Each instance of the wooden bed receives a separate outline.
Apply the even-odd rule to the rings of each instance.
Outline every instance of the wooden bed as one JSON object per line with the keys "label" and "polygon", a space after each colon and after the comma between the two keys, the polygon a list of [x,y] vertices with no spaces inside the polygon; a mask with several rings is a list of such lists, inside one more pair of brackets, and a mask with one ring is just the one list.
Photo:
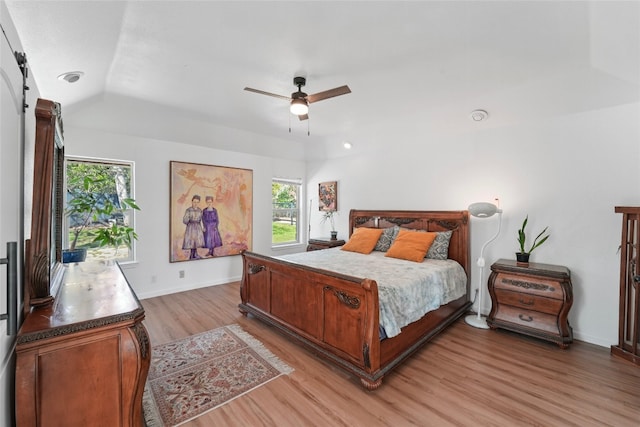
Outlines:
{"label": "wooden bed", "polygon": [[428,313],[419,320],[407,325],[398,336],[379,340],[379,307],[377,282],[370,279],[353,277],[325,270],[318,269],[247,251],[243,253],[243,274],[240,291],[241,295],[240,311],[245,315],[249,313],[298,341],[327,361],[357,376],[364,387],[372,391],[380,386],[384,376],[437,334],[465,313],[470,307],[470,290],[469,217],[467,211],[410,211],[350,210],[350,236],[356,227],[385,228],[397,225],[406,228],[431,231],[453,230],[449,248],[449,258],[460,262],[467,275],[466,295]]}

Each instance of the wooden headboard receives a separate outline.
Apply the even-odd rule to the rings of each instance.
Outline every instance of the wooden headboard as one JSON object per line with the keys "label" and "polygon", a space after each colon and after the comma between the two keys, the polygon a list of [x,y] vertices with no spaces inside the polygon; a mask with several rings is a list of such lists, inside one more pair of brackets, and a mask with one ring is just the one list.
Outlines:
{"label": "wooden headboard", "polygon": [[471,266],[470,259],[469,230],[469,214],[467,210],[457,211],[413,211],[391,210],[361,210],[351,209],[349,219],[349,237],[353,232],[354,228],[360,227],[379,228],[387,228],[396,225],[404,228],[434,232],[452,230],[452,234],[449,249],[449,258],[457,261],[465,270],[469,279]]}

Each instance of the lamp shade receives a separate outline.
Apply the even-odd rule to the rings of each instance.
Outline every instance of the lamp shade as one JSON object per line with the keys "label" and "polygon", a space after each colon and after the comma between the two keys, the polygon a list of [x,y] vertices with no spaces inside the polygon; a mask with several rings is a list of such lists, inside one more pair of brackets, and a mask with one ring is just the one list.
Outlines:
{"label": "lamp shade", "polygon": [[296,98],[291,101],[290,110],[292,114],[297,115],[306,115],[308,112],[309,108],[306,100],[302,98]]}
{"label": "lamp shade", "polygon": [[500,213],[501,211],[497,206],[491,203],[485,202],[478,202],[471,204],[468,208],[469,212],[472,216],[482,218],[487,218],[492,216],[497,213]]}

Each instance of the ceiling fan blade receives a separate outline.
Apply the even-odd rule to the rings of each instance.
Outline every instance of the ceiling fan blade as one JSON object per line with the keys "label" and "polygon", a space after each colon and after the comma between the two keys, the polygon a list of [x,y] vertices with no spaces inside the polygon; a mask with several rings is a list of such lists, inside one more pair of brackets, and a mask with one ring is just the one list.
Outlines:
{"label": "ceiling fan blade", "polygon": [[339,87],[307,96],[307,102],[312,103],[322,100],[346,94],[351,93],[351,91],[347,85]]}
{"label": "ceiling fan blade", "polygon": [[305,115],[299,115],[298,117],[300,121],[308,120],[309,118],[308,114],[303,114]]}
{"label": "ceiling fan blade", "polygon": [[256,93],[274,97],[289,101],[291,101],[291,98],[287,96],[284,96],[260,90],[247,87],[245,87],[244,90]]}

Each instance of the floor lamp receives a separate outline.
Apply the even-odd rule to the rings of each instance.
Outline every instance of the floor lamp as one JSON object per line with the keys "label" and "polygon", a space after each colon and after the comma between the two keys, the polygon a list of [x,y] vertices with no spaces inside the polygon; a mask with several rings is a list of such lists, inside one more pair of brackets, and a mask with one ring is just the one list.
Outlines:
{"label": "floor lamp", "polygon": [[474,217],[483,218],[488,218],[497,213],[499,216],[499,221],[498,230],[496,234],[482,246],[479,258],[477,260],[477,265],[479,269],[478,302],[477,315],[469,315],[465,317],[465,322],[470,325],[477,328],[488,329],[489,327],[486,322],[486,320],[481,315],[482,301],[483,291],[482,293],[483,276],[483,272],[485,264],[485,260],[483,256],[485,248],[500,235],[502,210],[492,203],[484,202],[472,203],[468,208],[469,213]]}

